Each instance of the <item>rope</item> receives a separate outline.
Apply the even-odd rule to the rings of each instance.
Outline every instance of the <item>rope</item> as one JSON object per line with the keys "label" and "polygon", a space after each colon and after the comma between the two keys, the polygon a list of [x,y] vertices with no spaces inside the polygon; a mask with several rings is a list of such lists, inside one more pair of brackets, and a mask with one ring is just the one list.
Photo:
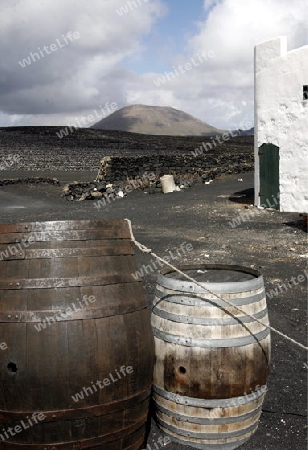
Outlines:
{"label": "rope", "polygon": [[99,181],[99,177],[101,170],[100,168],[98,171],[98,173],[94,181],[94,182],[98,182]]}
{"label": "rope", "polygon": [[[150,254],[156,259],[169,267],[184,277],[191,282],[202,288],[206,292],[207,292],[226,303],[233,308],[234,308],[246,316],[250,317],[255,321],[279,335],[285,339],[291,342],[304,350],[308,350],[308,347],[307,347],[286,335],[275,328],[265,323],[258,319],[254,316],[246,312],[226,299],[224,299],[218,295],[207,288],[199,282],[186,274],[159,256],[155,254],[152,250],[140,243],[135,239],[132,229],[132,225],[130,219],[124,219],[127,221],[131,235],[131,239],[134,244],[144,253]],[[222,308],[216,304],[215,305],[218,309]],[[202,301],[205,300],[200,297]]]}

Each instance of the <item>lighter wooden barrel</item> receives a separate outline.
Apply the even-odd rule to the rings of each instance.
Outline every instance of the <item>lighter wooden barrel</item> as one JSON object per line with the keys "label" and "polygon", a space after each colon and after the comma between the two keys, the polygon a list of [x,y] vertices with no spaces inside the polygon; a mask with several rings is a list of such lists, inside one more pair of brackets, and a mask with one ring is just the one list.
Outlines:
{"label": "lighter wooden barrel", "polygon": [[[152,316],[156,360],[154,368],[154,399],[158,424],[171,439],[196,448],[213,450],[220,449],[234,449],[246,442],[256,430],[265,394],[270,360],[270,330],[245,314],[251,314],[268,326],[268,317],[263,277],[256,271],[237,266],[219,265],[193,265],[178,267],[223,299],[219,301],[214,295],[207,293],[199,286],[186,280],[175,272],[169,269],[162,271],[158,278]],[[242,313],[225,303],[224,298],[245,311]]]}
{"label": "lighter wooden barrel", "polygon": [[[0,342],[7,345],[7,349],[0,349],[0,372],[2,381],[0,391],[0,448],[11,450],[44,450],[113,449],[136,450],[142,446],[149,407],[153,371],[154,351],[149,312],[141,283],[134,280],[132,275],[136,270],[133,247],[127,222],[123,220],[110,221],[65,221],[0,225]],[[45,419],[34,422],[33,414]],[[17,431],[10,436],[9,428]]]}

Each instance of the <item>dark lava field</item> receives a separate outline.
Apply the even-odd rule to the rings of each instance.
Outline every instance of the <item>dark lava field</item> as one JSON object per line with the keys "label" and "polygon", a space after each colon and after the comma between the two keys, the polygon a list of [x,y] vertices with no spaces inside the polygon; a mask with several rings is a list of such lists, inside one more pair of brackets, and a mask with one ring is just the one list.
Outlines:
{"label": "dark lava field", "polygon": [[137,156],[155,154],[190,154],[204,143],[212,143],[212,148],[203,155],[225,154],[249,156],[253,154],[253,136],[241,136],[233,137],[229,134],[229,139],[219,144],[217,138],[201,137],[195,137],[153,136],[128,132],[97,130],[88,128],[78,129],[71,132],[67,129],[68,136],[60,137],[63,127],[10,127],[0,128],[0,170],[45,171],[51,170],[70,171],[83,171],[96,170],[101,159],[105,156]]}

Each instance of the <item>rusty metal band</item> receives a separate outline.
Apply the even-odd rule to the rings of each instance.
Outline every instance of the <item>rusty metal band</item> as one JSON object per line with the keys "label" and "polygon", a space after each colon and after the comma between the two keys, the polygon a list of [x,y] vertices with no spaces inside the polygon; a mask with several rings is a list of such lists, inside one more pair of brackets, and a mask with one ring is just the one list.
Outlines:
{"label": "rusty metal band", "polygon": [[172,441],[183,445],[192,446],[197,449],[204,450],[233,450],[239,447],[245,443],[250,439],[252,434],[257,430],[257,425],[254,431],[250,432],[248,436],[243,439],[238,439],[225,443],[221,443],[217,444],[213,443],[208,443],[204,444],[201,439],[199,444],[196,440],[192,441],[188,439],[184,439],[184,437],[179,438],[174,436],[176,435],[170,432],[162,426],[162,429],[166,435],[171,437]]}
{"label": "rusty metal band", "polygon": [[128,302],[122,307],[121,311],[115,307],[104,306],[100,308],[92,308],[89,306],[84,306],[74,311],[66,313],[67,309],[60,310],[38,311],[12,311],[0,312],[0,323],[35,323],[39,324],[42,323],[42,325],[37,327],[41,330],[45,329],[48,325],[60,322],[79,320],[99,319],[101,318],[112,317],[120,313],[121,315],[125,314],[138,312],[147,308],[146,301],[142,298],[135,297],[133,302],[129,306]]}
{"label": "rusty metal band", "polygon": [[[139,421],[128,427],[123,428],[115,432],[110,433],[91,438],[74,441],[64,442],[57,442],[50,444],[43,444],[15,443],[10,440],[9,442],[5,441],[0,443],[1,448],[6,448],[9,450],[18,450],[22,449],[29,450],[82,450],[92,448],[101,444],[113,444],[120,439],[127,438],[131,434],[145,427],[147,416],[146,412]],[[127,450],[131,449],[134,450],[140,448],[134,445],[127,448]],[[136,442],[139,444],[141,439]]]}
{"label": "rusty metal band", "polygon": [[[44,329],[47,325],[60,322],[65,322],[77,320],[82,320],[97,319],[109,317],[113,317],[114,315],[118,314],[118,310],[115,309],[111,310],[105,307],[99,308],[82,307],[79,311],[74,311],[71,313],[65,313],[65,310],[35,311],[30,311],[24,312],[16,311],[0,312],[0,323],[45,323],[39,329]],[[130,312],[136,312],[147,308],[147,305],[143,302],[138,305],[135,301],[130,309],[121,310],[121,314],[126,314]]]}
{"label": "rusty metal band", "polygon": [[[231,318],[226,313],[224,318],[204,318],[189,316],[173,314],[160,309],[155,306],[153,310],[152,309],[153,314],[163,319],[176,323],[191,324],[195,325],[208,326],[217,326],[238,325],[242,323],[249,323],[254,322],[254,319],[248,316],[239,316],[235,318]],[[258,319],[262,319],[268,315],[267,308],[254,314],[254,317]]]}
{"label": "rusty metal band", "polygon": [[240,336],[236,338],[215,339],[197,338],[193,338],[175,335],[170,334],[153,327],[153,333],[156,338],[172,344],[182,345],[187,347],[214,348],[223,348],[238,347],[258,343],[270,335],[270,328],[265,328],[261,331],[257,333],[251,333],[245,336]]}
{"label": "rusty metal band", "polygon": [[183,292],[187,293],[202,294],[206,292],[207,288],[215,294],[230,294],[239,293],[256,290],[260,288],[264,287],[264,283],[263,276],[258,271],[235,265],[207,264],[202,264],[198,265],[182,265],[177,267],[183,271],[188,270],[207,269],[232,270],[246,273],[254,276],[255,278],[249,280],[233,282],[203,282],[199,283],[204,287],[204,289],[194,283],[191,282],[165,276],[175,271],[171,269],[164,269],[160,271],[157,282],[159,285],[171,290]]}
{"label": "rusty metal band", "polygon": [[110,403],[91,406],[86,406],[79,408],[48,411],[34,411],[20,412],[0,410],[0,420],[3,422],[15,422],[23,420],[27,420],[27,417],[31,417],[35,412],[44,414],[45,419],[39,423],[52,422],[62,420],[71,420],[105,416],[119,411],[129,409],[139,403],[143,402],[149,398],[151,394],[151,384],[142,391],[136,395],[131,396],[121,400]]}
{"label": "rusty metal band", "polygon": [[[241,429],[234,431],[227,432],[211,433],[209,430],[207,433],[203,432],[198,432],[190,431],[183,429],[177,427],[166,422],[157,415],[157,421],[161,427],[165,428],[170,431],[177,434],[177,435],[197,439],[203,439],[210,440],[225,439],[223,440],[240,437],[253,431],[257,428],[258,424],[254,423],[246,428]],[[191,442],[190,445],[195,443]]]}
{"label": "rusty metal band", "polygon": [[133,444],[128,447],[126,447],[122,450],[139,450],[141,447],[144,441],[144,432],[142,436],[138,441],[137,441]]}
{"label": "rusty metal band", "polygon": [[235,423],[239,423],[246,420],[253,418],[257,421],[260,416],[262,408],[262,404],[253,410],[248,413],[240,415],[236,415],[228,417],[207,417],[209,418],[190,416],[176,413],[167,409],[155,402],[156,407],[157,411],[158,411],[169,417],[178,421],[200,425],[212,425],[210,426],[219,425],[223,425]]}
{"label": "rusty metal band", "polygon": [[[224,296],[222,293],[221,299],[217,298],[210,294],[205,295],[207,296],[200,297],[191,293],[183,293],[179,294],[174,291],[172,295],[169,291],[160,290],[157,285],[155,295],[154,304],[161,303],[159,302],[164,301],[182,305],[185,306],[201,306],[207,308],[211,307],[215,307],[214,305],[222,306],[226,308],[231,306],[223,300]],[[266,299],[264,288],[262,291],[258,293],[250,295],[246,297],[226,297],[227,300],[237,306],[249,305]]]}
{"label": "rusty metal band", "polygon": [[131,273],[123,273],[111,274],[105,274],[102,276],[89,276],[69,278],[46,278],[26,279],[0,280],[0,289],[9,290],[36,289],[45,289],[89,286],[101,286],[136,282],[133,278]]}
{"label": "rusty metal band", "polygon": [[[86,257],[116,256],[129,255],[133,255],[134,253],[131,243],[128,241],[120,242],[116,240],[112,245],[101,246],[97,244],[97,246],[81,247],[51,248],[30,248],[32,249],[17,248],[13,245],[9,246],[0,246],[0,252],[2,252],[3,261],[19,260],[60,258],[79,257],[81,256]],[[3,257],[4,252],[10,252],[7,257]],[[17,251],[13,253],[14,246]]]}
{"label": "rusty metal band", "polygon": [[221,408],[229,408],[236,407],[249,404],[259,400],[263,395],[263,398],[267,390],[267,386],[263,385],[264,389],[260,389],[249,394],[241,396],[224,399],[210,399],[196,398],[185,396],[180,395],[172,392],[167,391],[154,384],[153,386],[154,396],[154,401],[159,404],[159,400],[158,395],[166,400],[171,401],[175,403],[180,405],[187,406],[195,408],[204,408],[208,409]]}

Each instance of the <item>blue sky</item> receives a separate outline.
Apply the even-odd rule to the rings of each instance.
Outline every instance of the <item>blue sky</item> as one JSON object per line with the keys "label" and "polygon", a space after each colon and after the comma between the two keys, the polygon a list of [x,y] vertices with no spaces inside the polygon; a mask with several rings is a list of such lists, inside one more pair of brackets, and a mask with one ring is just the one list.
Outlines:
{"label": "blue sky", "polygon": [[167,5],[168,11],[165,16],[160,19],[157,24],[155,30],[162,40],[165,40],[171,44],[170,53],[177,52],[182,52],[186,48],[188,39],[192,38],[196,31],[197,21],[200,21],[205,15],[203,8],[203,1],[201,0],[190,1],[188,4],[184,1],[166,0],[165,3]]}
{"label": "blue sky", "polygon": [[144,46],[144,51],[141,58],[140,56],[137,61],[135,57],[131,58],[127,58],[127,67],[141,74],[148,71],[163,72],[170,69],[172,56],[176,53],[182,53],[186,49],[188,39],[192,37],[196,31],[197,27],[197,22],[207,16],[203,7],[203,0],[193,0],[188,5],[186,1],[174,0],[165,0],[166,11],[153,27],[150,33],[142,37],[142,42]]}
{"label": "blue sky", "polygon": [[[170,106],[184,111],[214,126],[225,129],[243,128],[243,120],[249,129],[253,124],[253,60],[254,48],[258,43],[283,35],[287,36],[289,50],[308,44],[306,0],[207,0],[135,0],[135,6],[129,8],[126,0],[91,0],[91,8],[88,0],[68,0],[61,2],[50,0],[35,0],[0,0],[0,126],[21,125],[66,125],[81,117],[92,113],[107,102],[116,104],[117,108],[136,103],[161,106]],[[205,51],[215,55],[200,64],[166,79],[164,74],[184,65],[190,66],[193,58]],[[38,60],[30,56],[45,46],[47,50]],[[80,37],[72,39],[70,32],[76,32]]]}

